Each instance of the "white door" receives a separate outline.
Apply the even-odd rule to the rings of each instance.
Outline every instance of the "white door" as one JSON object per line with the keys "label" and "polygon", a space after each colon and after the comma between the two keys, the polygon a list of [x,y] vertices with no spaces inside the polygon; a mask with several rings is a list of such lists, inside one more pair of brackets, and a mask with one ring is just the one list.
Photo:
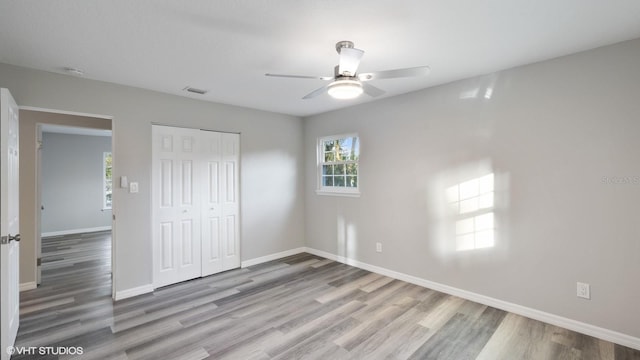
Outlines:
{"label": "white door", "polygon": [[200,192],[196,180],[199,176],[198,172],[199,154],[199,143],[198,134],[189,129],[176,128],[163,126],[153,126],[152,134],[153,142],[153,162],[152,167],[153,185],[153,216],[154,286],[158,287],[195,278],[201,276]]}
{"label": "white door", "polygon": [[1,238],[0,251],[0,359],[10,359],[6,348],[13,346],[19,326],[19,188],[19,168],[18,107],[8,90],[3,88],[0,92],[0,183],[1,190],[0,197],[1,206],[0,211],[0,234]]}
{"label": "white door", "polygon": [[202,131],[202,165],[203,170],[202,237],[202,275],[204,276],[227,270],[236,268],[240,266],[239,245],[239,142],[239,135],[207,131]]}

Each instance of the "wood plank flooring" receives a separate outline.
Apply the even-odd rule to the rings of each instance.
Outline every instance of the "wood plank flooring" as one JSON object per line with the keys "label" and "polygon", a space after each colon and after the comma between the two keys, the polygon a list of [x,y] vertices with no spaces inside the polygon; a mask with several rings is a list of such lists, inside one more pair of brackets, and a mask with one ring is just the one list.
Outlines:
{"label": "wood plank flooring", "polygon": [[111,299],[110,256],[110,232],[43,238],[43,280],[40,288],[21,293],[21,323],[16,346],[31,347],[82,347],[82,356],[56,356],[14,355],[13,359],[235,359],[560,359],[640,359],[640,352],[554,326],[308,254],[303,254],[166,287],[152,293],[114,303]]}

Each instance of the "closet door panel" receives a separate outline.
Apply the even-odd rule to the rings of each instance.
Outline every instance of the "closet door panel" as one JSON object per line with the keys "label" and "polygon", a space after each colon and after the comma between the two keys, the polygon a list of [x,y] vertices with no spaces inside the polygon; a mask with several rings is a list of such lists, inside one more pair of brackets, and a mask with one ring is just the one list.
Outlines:
{"label": "closet door panel", "polygon": [[152,193],[153,223],[152,227],[154,268],[154,286],[158,287],[195,278],[201,276],[201,242],[199,190],[197,181],[198,175],[197,171],[198,153],[196,149],[199,134],[197,130],[184,129],[160,126],[153,126],[152,133],[153,144],[152,165],[153,189]]}
{"label": "closet door panel", "polygon": [[229,270],[240,266],[240,240],[239,231],[240,227],[239,216],[239,163],[240,139],[239,134],[231,134],[226,133],[221,134],[222,140],[222,154],[223,172],[220,176],[223,196],[222,207],[222,215],[224,219],[222,228],[223,248],[223,270]]}
{"label": "closet door panel", "polygon": [[204,175],[201,181],[201,186],[204,190],[202,208],[203,235],[202,238],[202,276],[210,275],[222,271],[222,259],[221,255],[222,251],[221,230],[221,187],[220,183],[221,169],[221,133],[205,131],[202,131],[201,137],[203,146],[202,151],[202,166],[204,169]]}

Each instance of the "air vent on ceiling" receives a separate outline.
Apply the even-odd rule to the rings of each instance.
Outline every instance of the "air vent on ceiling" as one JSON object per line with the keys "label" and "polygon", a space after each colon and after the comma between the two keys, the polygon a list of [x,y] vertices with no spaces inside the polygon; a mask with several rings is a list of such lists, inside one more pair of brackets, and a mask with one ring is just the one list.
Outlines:
{"label": "air vent on ceiling", "polygon": [[84,71],[80,69],[72,67],[64,67],[63,70],[64,71],[69,74],[77,76],[84,76]]}
{"label": "air vent on ceiling", "polygon": [[183,89],[184,90],[188,92],[195,93],[201,95],[203,95],[207,93],[207,90],[204,90],[195,88],[188,86]]}

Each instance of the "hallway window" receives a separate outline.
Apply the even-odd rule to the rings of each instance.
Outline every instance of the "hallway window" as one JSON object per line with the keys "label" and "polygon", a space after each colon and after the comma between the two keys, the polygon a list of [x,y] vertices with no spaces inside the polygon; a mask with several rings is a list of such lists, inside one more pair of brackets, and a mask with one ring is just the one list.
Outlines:
{"label": "hallway window", "polygon": [[112,184],[113,186],[112,177],[112,156],[111,152],[104,152],[103,157],[103,209],[112,209]]}

